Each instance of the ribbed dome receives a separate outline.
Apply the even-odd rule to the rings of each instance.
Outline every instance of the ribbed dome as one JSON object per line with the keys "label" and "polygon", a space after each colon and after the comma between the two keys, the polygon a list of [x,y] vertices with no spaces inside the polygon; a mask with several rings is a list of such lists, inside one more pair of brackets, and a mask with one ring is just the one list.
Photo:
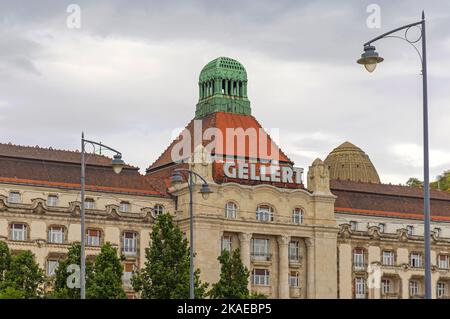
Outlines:
{"label": "ribbed dome", "polygon": [[331,152],[324,161],[330,171],[330,179],[350,180],[351,181],[360,182],[381,183],[377,172],[368,155],[362,150],[348,141],[346,141]]}

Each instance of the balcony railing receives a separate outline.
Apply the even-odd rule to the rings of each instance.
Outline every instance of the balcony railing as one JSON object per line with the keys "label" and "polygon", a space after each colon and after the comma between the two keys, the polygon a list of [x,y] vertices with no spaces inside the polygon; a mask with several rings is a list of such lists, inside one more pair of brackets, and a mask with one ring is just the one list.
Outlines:
{"label": "balcony railing", "polygon": [[252,253],[251,255],[251,259],[254,261],[270,261],[271,259],[271,254],[267,253]]}
{"label": "balcony railing", "polygon": [[353,270],[356,271],[366,271],[367,267],[367,264],[363,263],[354,263],[353,266]]}
{"label": "balcony railing", "polygon": [[125,287],[130,287],[132,286],[131,279],[133,274],[130,272],[124,272],[122,276],[122,282]]}

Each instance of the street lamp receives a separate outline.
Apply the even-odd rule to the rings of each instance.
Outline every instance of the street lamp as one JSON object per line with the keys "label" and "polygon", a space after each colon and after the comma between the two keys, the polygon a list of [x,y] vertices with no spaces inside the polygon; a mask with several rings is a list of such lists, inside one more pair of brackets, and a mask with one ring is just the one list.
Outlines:
{"label": "street lamp", "polygon": [[171,177],[171,182],[175,184],[183,181],[183,178],[180,172],[184,171],[188,173],[189,202],[189,208],[190,230],[190,268],[189,279],[190,277],[189,286],[189,299],[195,299],[194,288],[194,270],[193,259],[194,255],[193,230],[193,185],[194,187],[193,177],[194,175],[200,178],[203,182],[199,192],[205,201],[213,191],[209,187],[208,183],[202,176],[195,172],[189,169],[179,168],[180,169],[175,169]]}
{"label": "street lamp", "polygon": [[116,153],[111,163],[113,170],[116,174],[120,173],[125,165],[122,159],[122,154],[116,150],[101,143],[96,142],[88,140],[84,138],[84,133],[83,131],[81,141],[81,255],[80,278],[80,295],[81,299],[85,299],[86,295],[85,294],[86,277],[85,273],[86,268],[85,251],[85,187],[85,172],[86,168],[85,149],[86,144],[92,144],[95,150],[95,144],[101,148],[105,148]]}
{"label": "street lamp", "polygon": [[[422,20],[400,27],[385,33],[365,43],[364,44],[364,52],[356,62],[363,65],[369,72],[373,72],[377,64],[382,62],[383,58],[379,57],[372,43],[383,38],[398,38],[404,40],[412,46],[418,54],[421,60],[422,72],[423,96],[423,143],[424,165],[424,231],[425,253],[425,299],[431,299],[431,249],[430,226],[430,206],[429,183],[429,158],[428,125],[428,107],[427,84],[427,71],[426,48],[425,16],[422,10]],[[414,40],[408,39],[408,31],[413,27],[419,27],[421,36]],[[405,29],[404,36],[392,35],[392,34]],[[415,45],[421,39],[421,53]]]}

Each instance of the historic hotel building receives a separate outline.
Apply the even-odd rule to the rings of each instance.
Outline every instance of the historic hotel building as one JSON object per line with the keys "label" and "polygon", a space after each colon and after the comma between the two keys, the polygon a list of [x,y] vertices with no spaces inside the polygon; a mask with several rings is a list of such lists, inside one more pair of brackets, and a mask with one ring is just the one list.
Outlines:
{"label": "historic hotel building", "polygon": [[[175,168],[190,168],[205,178],[214,192],[204,199],[198,192],[201,183],[197,183],[194,193],[194,227],[195,265],[201,269],[202,280],[211,283],[218,281],[220,268],[217,258],[222,249],[240,248],[242,260],[251,273],[249,288],[275,298],[423,298],[423,255],[422,190],[414,188],[382,184],[375,168],[366,154],[348,141],[334,149],[324,161],[316,159],[301,178],[302,171],[278,148],[251,113],[250,101],[247,96],[247,74],[241,63],[229,58],[218,58],[204,66],[199,79],[199,99],[194,118],[179,137],[147,168],[145,176],[139,173],[138,168],[129,165],[117,176],[110,168],[111,158],[93,154],[88,157],[86,176],[87,256],[94,256],[103,242],[110,241],[124,256],[124,285],[132,296],[129,280],[133,269],[142,266],[155,216],[163,211],[173,214],[183,231],[189,232],[189,191],[186,183],[172,184],[170,178]],[[0,144],[0,240],[4,240],[13,251],[26,249],[32,251],[50,276],[72,242],[80,241],[80,153],[70,151]],[[433,293],[436,298],[450,297],[449,257],[450,253],[450,193],[431,190]],[[231,128],[256,133],[245,135],[246,146],[240,148],[235,135],[216,135]],[[204,138],[185,139],[200,133]],[[178,147],[183,141],[190,151]],[[256,153],[252,151],[252,141],[256,143]],[[212,139],[216,147],[210,148]]]}

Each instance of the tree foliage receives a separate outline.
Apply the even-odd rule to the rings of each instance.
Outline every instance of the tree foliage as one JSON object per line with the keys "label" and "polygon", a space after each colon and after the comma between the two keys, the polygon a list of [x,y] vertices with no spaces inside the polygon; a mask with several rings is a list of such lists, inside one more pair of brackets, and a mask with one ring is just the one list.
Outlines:
{"label": "tree foliage", "polygon": [[[11,257],[9,263],[3,273],[4,273],[3,279],[0,283],[0,294],[2,298],[37,298],[42,297],[44,293],[43,288],[43,284],[45,283],[46,279],[44,272],[35,261],[35,256],[29,251],[21,251],[16,255]],[[2,254],[6,256],[2,262],[8,264],[8,262],[4,262],[8,259],[8,254],[4,252],[5,246],[2,245]]]}
{"label": "tree foliage", "polygon": [[122,283],[123,267],[120,258],[118,257],[117,248],[112,247],[110,243],[107,243],[101,247],[101,252],[95,259],[92,276],[90,280],[90,284],[87,290],[87,298],[104,299],[124,299],[126,296]]}
{"label": "tree foliage", "polygon": [[8,247],[6,243],[2,241],[0,241],[0,285],[2,281],[3,282],[6,270],[10,268],[11,259],[11,255]]}
{"label": "tree foliage", "polygon": [[[188,241],[184,238],[180,228],[175,224],[171,215],[167,214],[160,214],[152,230],[150,245],[145,252],[146,260],[143,269],[135,274],[132,279],[132,284],[135,291],[140,292],[142,298],[169,299],[185,299],[189,298],[189,260],[190,262]],[[196,269],[194,275],[194,290],[195,298],[203,298],[208,285],[199,280],[200,271]]]}
{"label": "tree foliage", "polygon": [[416,178],[412,177],[411,178],[410,177],[406,183],[408,186],[412,187],[416,187],[420,188],[423,187],[423,182]]}
{"label": "tree foliage", "polygon": [[240,250],[236,249],[231,253],[224,249],[218,259],[221,265],[221,272],[219,281],[213,285],[209,293],[209,297],[216,299],[245,299],[250,297],[248,288],[249,274],[249,270],[244,265],[241,260],[240,254]]}

